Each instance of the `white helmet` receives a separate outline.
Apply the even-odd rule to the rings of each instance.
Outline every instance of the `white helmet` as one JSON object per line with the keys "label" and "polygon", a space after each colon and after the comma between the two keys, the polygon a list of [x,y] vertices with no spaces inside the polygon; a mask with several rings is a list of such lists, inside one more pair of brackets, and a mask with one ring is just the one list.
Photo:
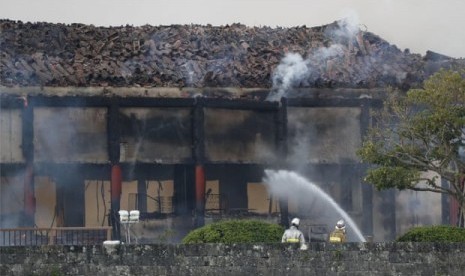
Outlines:
{"label": "white helmet", "polygon": [[342,219],[338,221],[336,225],[336,228],[341,229],[345,229],[345,224],[344,219],[343,221]]}
{"label": "white helmet", "polygon": [[293,220],[292,218],[291,224],[297,226],[298,227],[300,223],[300,219],[298,218],[294,218]]}

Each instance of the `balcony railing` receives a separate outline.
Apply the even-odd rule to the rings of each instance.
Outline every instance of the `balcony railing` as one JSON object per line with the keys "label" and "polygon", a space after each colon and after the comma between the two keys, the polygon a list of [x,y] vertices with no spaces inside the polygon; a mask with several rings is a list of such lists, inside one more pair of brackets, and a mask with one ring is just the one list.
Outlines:
{"label": "balcony railing", "polygon": [[[138,210],[144,213],[157,213],[170,214],[174,213],[173,202],[173,197],[169,196],[160,196],[154,197],[147,194],[129,193],[128,200],[128,208],[131,210]],[[138,205],[142,202],[145,202],[145,206],[146,212],[141,211]]]}
{"label": "balcony railing", "polygon": [[205,211],[207,215],[222,214],[224,214],[227,210],[227,199],[225,195],[223,194],[207,194],[205,197]]}
{"label": "balcony railing", "polygon": [[24,246],[47,245],[57,244],[58,245],[89,245],[102,244],[104,240],[111,240],[111,231],[112,227],[55,227],[51,228],[6,228],[0,229],[0,246]]}

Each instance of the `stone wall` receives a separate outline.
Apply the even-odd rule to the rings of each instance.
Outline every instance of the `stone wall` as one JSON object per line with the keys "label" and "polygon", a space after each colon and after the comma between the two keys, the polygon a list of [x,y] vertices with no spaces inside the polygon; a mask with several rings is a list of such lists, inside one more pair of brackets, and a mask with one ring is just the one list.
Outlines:
{"label": "stone wall", "polygon": [[74,246],[17,247],[0,247],[0,275],[462,275],[465,270],[465,244],[419,243],[351,243],[341,244],[311,243],[308,250],[302,251],[293,245],[275,244],[235,245],[213,244],[183,245],[136,245],[80,247]]}

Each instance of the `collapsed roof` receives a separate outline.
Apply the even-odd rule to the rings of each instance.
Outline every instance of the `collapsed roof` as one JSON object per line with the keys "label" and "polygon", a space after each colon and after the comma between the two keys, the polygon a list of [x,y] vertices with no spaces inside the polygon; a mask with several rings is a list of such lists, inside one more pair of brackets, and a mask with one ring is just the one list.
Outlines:
{"label": "collapsed roof", "polygon": [[377,88],[390,86],[405,89],[417,86],[428,76],[441,68],[465,67],[464,60],[451,58],[430,52],[425,56],[401,50],[374,34],[342,21],[322,26],[309,28],[305,26],[288,28],[250,27],[238,24],[215,27],[195,25],[98,27],[80,24],[24,23],[19,21],[0,20],[0,85],[10,87],[38,86],[121,87],[227,87],[270,88],[278,86],[332,88]]}

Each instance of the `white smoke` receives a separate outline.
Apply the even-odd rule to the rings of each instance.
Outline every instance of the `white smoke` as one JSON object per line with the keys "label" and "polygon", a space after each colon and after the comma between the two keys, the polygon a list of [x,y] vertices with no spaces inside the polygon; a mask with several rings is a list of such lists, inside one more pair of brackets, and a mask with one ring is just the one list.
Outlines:
{"label": "white smoke", "polygon": [[22,171],[14,176],[0,177],[0,211],[1,209],[0,218],[0,228],[12,228],[26,226],[21,224],[24,223],[24,215],[22,211],[24,207],[24,172]]}
{"label": "white smoke", "polygon": [[360,22],[358,14],[355,11],[351,10],[346,12],[342,20],[338,21],[337,23],[339,28],[336,29],[332,32],[333,36],[341,38],[352,39],[356,37],[360,31]]}
{"label": "white smoke", "polygon": [[309,61],[313,62],[314,61],[323,61],[336,57],[341,57],[345,54],[344,53],[342,46],[338,44],[334,44],[329,47],[326,47],[317,49],[311,57],[309,57]]}
{"label": "white smoke", "polygon": [[338,21],[336,27],[329,28],[325,31],[325,35],[333,41],[333,44],[326,47],[321,47],[310,52],[305,60],[299,53],[287,53],[276,68],[272,75],[273,86],[272,91],[266,99],[270,101],[279,101],[282,97],[286,97],[291,88],[300,86],[302,84],[306,85],[309,82],[314,82],[324,74],[324,72],[331,68],[332,60],[344,58],[346,45],[352,43],[359,39],[360,25],[358,15],[353,11],[348,11],[342,20]]}
{"label": "white smoke", "polygon": [[267,100],[274,101],[280,100],[284,95],[288,89],[299,84],[301,80],[308,76],[309,70],[307,63],[300,54],[294,53],[287,53],[280,63],[277,67],[274,73],[272,78],[274,87],[277,87],[277,91],[269,96]]}

